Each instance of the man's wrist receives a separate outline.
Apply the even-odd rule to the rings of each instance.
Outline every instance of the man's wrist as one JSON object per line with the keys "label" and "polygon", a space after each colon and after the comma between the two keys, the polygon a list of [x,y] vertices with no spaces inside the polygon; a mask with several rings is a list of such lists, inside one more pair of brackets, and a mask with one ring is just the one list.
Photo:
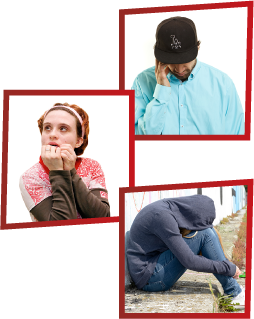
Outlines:
{"label": "man's wrist", "polygon": [[171,87],[165,86],[163,86],[159,84],[157,84],[155,88],[155,90],[153,96],[156,99],[160,101],[168,101],[170,99],[171,91]]}

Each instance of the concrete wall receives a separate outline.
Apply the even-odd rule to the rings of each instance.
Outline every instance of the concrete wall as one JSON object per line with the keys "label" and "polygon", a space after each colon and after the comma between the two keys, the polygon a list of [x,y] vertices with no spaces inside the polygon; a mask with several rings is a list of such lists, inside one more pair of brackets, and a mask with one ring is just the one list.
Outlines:
{"label": "concrete wall", "polygon": [[[246,205],[246,194],[244,186],[230,186],[226,187],[222,187],[204,188],[200,189],[203,195],[207,195],[214,200],[216,211],[216,218],[213,224],[215,225],[219,224],[222,219],[227,216],[232,214],[239,210]],[[198,193],[198,189],[184,189],[182,190],[154,191],[150,192],[128,193],[125,194],[125,231],[126,237],[125,242],[129,241],[128,240],[128,231],[129,231],[133,221],[140,210],[147,205],[160,199],[167,198],[171,198],[185,196],[194,195]],[[127,286],[130,282],[130,277],[128,271],[127,263],[125,259],[125,266],[126,272],[125,279],[125,283]]]}

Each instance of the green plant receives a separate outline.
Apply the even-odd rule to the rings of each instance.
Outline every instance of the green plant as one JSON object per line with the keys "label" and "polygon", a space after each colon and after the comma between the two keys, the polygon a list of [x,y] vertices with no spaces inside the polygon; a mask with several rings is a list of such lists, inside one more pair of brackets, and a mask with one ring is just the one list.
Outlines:
{"label": "green plant", "polygon": [[238,237],[235,243],[234,242],[234,247],[232,253],[232,262],[237,265],[239,269],[244,268],[245,264],[246,252],[246,237],[247,217],[247,213],[246,213],[243,218],[237,234]]}
{"label": "green plant", "polygon": [[213,297],[214,301],[213,309],[213,313],[224,312],[224,313],[229,312],[235,312],[239,310],[235,308],[234,305],[239,305],[239,303],[232,304],[232,297],[226,296],[224,296],[219,293],[218,297],[215,296],[213,290],[211,282],[212,281],[207,279],[211,293]]}
{"label": "green plant", "polygon": [[219,294],[218,298],[219,304],[219,308],[220,312],[235,312],[239,310],[235,308],[234,305],[240,305],[240,303],[236,303],[232,304],[232,297],[224,296],[220,294]]}
{"label": "green plant", "polygon": [[229,222],[229,218],[226,217],[224,218],[220,221],[221,224],[225,224]]}
{"label": "green plant", "polygon": [[236,213],[231,212],[233,213],[229,216],[232,218],[239,216],[238,215],[237,211]]}
{"label": "green plant", "polygon": [[237,241],[235,244],[235,247],[233,249],[232,258],[232,262],[237,265],[238,268],[241,269],[243,268],[245,264],[244,262],[246,255],[246,250],[245,243],[241,241]]}

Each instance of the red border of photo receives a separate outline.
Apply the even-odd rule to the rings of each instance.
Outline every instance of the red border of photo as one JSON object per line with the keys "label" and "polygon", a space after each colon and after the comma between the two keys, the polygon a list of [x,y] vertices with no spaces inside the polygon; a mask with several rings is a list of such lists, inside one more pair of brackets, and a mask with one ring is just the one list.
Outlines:
{"label": "red border of photo", "polygon": [[[245,135],[144,135],[136,135],[134,140],[250,140],[251,100],[252,63],[252,46],[253,36],[252,32],[253,28],[253,1],[243,1],[241,2],[235,2],[215,3],[203,4],[185,5],[161,7],[126,9],[119,10],[119,88],[120,90],[125,88],[125,16],[130,15],[167,12],[201,10],[222,9],[242,7],[247,7],[248,12],[247,15],[247,35],[246,80],[245,103]],[[133,123],[133,130],[135,126],[135,120]]]}
{"label": "red border of photo", "polygon": [[[238,180],[220,181],[208,182],[192,183],[178,184],[162,185],[148,186],[128,187],[119,189],[119,266],[119,318],[195,318],[250,318],[250,306],[251,284],[251,271],[252,249],[252,228],[253,206],[253,179],[245,179],[243,180]],[[245,313],[216,313],[212,314],[206,313],[170,313],[170,317],[168,313],[125,313],[125,193],[156,191],[170,190],[213,187],[232,186],[236,186],[240,185],[248,185],[247,210],[247,227],[246,250],[246,269],[247,279],[245,283],[246,294],[245,295]]]}
{"label": "red border of photo", "polygon": [[73,225],[91,224],[104,223],[119,222],[119,216],[96,218],[69,220],[49,221],[32,223],[34,222],[24,223],[6,223],[7,205],[7,185],[8,163],[8,137],[9,115],[9,100],[10,96],[50,96],[55,95],[64,96],[68,95],[77,96],[119,96],[129,96],[129,181],[129,186],[135,186],[135,148],[134,131],[133,127],[130,123],[133,123],[135,115],[134,114],[134,91],[130,90],[4,90],[3,113],[3,129],[2,152],[2,178],[1,201],[1,229],[35,228],[40,227],[54,226]]}

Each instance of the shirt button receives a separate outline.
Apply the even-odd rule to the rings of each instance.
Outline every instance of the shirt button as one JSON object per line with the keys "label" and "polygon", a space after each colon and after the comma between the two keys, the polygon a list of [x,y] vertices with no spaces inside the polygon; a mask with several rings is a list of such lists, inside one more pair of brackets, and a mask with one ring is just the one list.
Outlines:
{"label": "shirt button", "polygon": [[181,106],[182,107],[183,107],[182,103]]}
{"label": "shirt button", "polygon": [[181,125],[182,128],[185,126]]}

